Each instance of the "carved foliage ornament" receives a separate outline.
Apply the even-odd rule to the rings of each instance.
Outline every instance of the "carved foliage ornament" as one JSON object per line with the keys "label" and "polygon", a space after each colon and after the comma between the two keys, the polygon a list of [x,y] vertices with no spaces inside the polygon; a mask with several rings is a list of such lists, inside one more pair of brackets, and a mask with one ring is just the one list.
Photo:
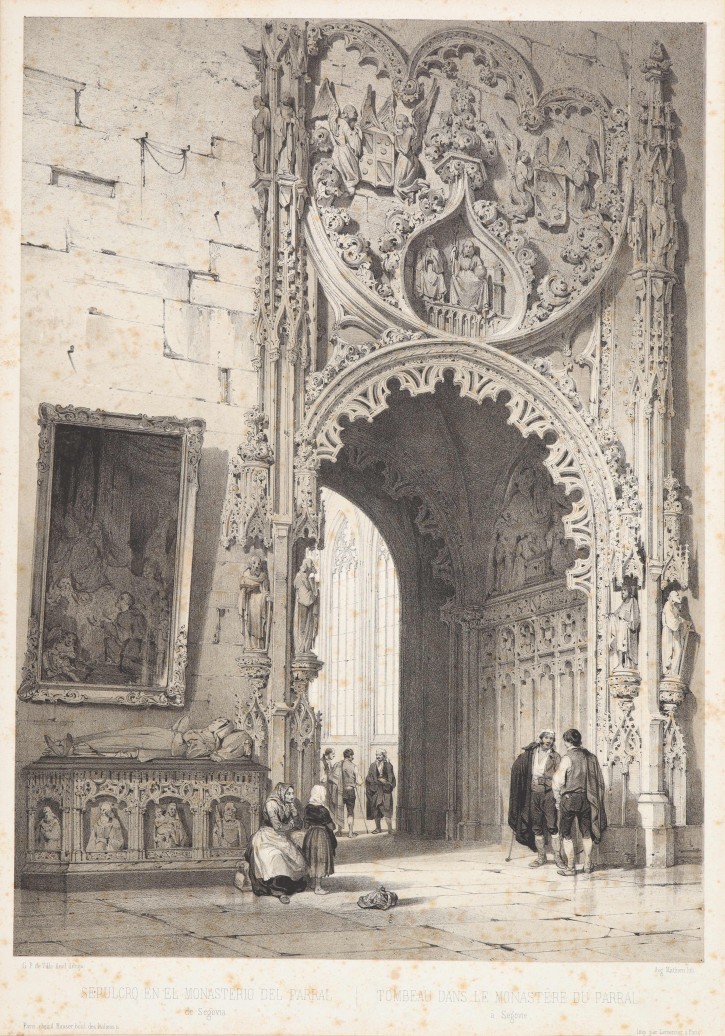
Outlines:
{"label": "carved foliage ornament", "polygon": [[[402,241],[393,233],[380,238],[376,252],[363,223],[349,234],[350,212],[336,205],[367,184],[386,224],[392,212],[384,195],[389,190],[412,213],[423,207],[426,198],[466,182],[474,194],[473,201],[494,213],[493,224],[499,219],[521,224],[524,234],[506,233],[520,243],[511,247],[526,270],[525,286],[514,283],[498,289],[513,313],[524,308],[514,321],[475,321],[448,328],[440,314],[437,329],[472,338],[497,336],[503,341],[571,311],[580,299],[590,295],[623,237],[628,130],[626,113],[590,90],[559,85],[538,96],[533,75],[520,55],[503,41],[477,28],[444,30],[425,39],[407,63],[399,49],[378,30],[363,23],[326,23],[307,29],[322,70],[326,70],[325,45],[341,37],[365,59],[372,56],[389,80],[380,82],[381,102],[371,88],[354,104],[339,101],[325,71],[311,113],[313,143],[320,157],[313,173],[314,194],[337,257],[361,279],[377,300],[373,309],[381,315],[387,305],[399,306],[403,272],[398,259]],[[437,295],[432,267],[429,288],[435,295],[430,301],[451,304],[450,271],[439,270]],[[504,186],[491,184],[485,168],[501,151],[509,174]],[[541,254],[527,248],[525,227],[530,223],[545,229]],[[463,309],[476,312],[477,294],[465,292]],[[493,299],[485,302],[486,313],[496,312]],[[489,272],[490,292],[494,294],[495,272]],[[446,254],[446,241],[435,241],[440,252]],[[569,231],[562,248],[560,230]]]}
{"label": "carved foliage ornament", "polygon": [[226,493],[221,516],[221,543],[225,548],[236,542],[245,547],[255,542],[267,547],[271,546],[271,513],[269,495],[269,470],[274,457],[266,432],[269,420],[259,407],[254,406],[246,415],[247,432],[245,440],[229,461]]}

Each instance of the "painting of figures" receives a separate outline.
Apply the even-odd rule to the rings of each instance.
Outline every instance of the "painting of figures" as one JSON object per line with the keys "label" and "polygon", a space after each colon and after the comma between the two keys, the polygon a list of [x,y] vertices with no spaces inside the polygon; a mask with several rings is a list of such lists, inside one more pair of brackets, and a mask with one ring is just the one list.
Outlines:
{"label": "painting of figures", "polygon": [[47,424],[48,436],[41,434],[41,471],[48,471],[46,490],[39,508],[36,553],[36,610],[32,617],[23,693],[33,697],[50,694],[68,701],[99,700],[92,688],[103,689],[100,700],[117,700],[113,688],[136,690],[136,696],[121,698],[124,704],[176,704],[183,675],[188,600],[181,601],[177,592],[184,555],[181,546],[182,533],[194,516],[188,510],[189,480],[185,478],[189,438],[196,439],[196,424],[161,419],[162,431],[150,426],[149,419],[97,414],[93,422],[58,420],[58,408],[41,407],[41,424]]}

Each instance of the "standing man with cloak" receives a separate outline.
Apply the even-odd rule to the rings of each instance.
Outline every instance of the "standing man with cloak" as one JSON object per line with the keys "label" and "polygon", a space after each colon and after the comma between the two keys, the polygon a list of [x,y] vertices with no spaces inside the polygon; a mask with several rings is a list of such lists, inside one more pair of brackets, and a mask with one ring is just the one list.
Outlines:
{"label": "standing man with cloak", "polygon": [[605,809],[605,786],[601,768],[596,756],[583,747],[581,734],[576,728],[571,728],[562,735],[567,749],[552,779],[553,793],[559,809],[562,855],[563,866],[558,868],[558,873],[564,876],[573,876],[575,872],[575,855],[572,837],[573,820],[577,820],[584,847],[584,874],[592,873],[592,846],[599,843],[607,827],[607,819]]}
{"label": "standing man with cloak", "polygon": [[531,863],[530,867],[539,867],[546,864],[544,829],[548,830],[554,851],[555,862],[560,863],[560,850],[557,821],[557,812],[552,791],[553,776],[560,764],[560,756],[553,748],[555,736],[552,730],[542,730],[536,740],[525,746],[511,768],[508,823],[518,842],[537,852],[537,859]]}
{"label": "standing man with cloak", "polygon": [[393,766],[389,761],[385,750],[381,749],[376,752],[376,759],[371,764],[365,780],[366,792],[367,819],[373,819],[375,823],[375,833],[381,833],[381,819],[385,817],[388,833],[392,834],[393,792],[396,786],[396,779]]}

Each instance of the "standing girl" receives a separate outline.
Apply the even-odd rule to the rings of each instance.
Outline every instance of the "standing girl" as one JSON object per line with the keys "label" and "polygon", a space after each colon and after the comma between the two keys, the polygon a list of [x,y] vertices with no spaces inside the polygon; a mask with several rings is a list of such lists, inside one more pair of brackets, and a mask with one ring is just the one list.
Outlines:
{"label": "standing girl", "polygon": [[337,843],[334,833],[335,824],[326,805],[326,788],[319,784],[312,788],[309,802],[304,811],[304,821],[305,833],[303,845],[303,852],[308,865],[309,876],[314,882],[314,892],[319,895],[327,894],[329,890],[323,889],[321,885],[321,879],[334,873],[334,855]]}

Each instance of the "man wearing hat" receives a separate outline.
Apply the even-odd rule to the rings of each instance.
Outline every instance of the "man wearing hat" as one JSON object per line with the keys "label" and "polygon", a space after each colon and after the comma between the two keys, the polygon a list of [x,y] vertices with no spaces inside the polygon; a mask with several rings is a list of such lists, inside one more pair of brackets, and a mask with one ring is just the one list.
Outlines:
{"label": "man wearing hat", "polygon": [[545,729],[540,732],[536,740],[524,747],[512,766],[509,805],[508,823],[520,844],[526,845],[538,854],[536,858],[530,865],[534,869],[547,863],[544,831],[549,831],[556,863],[560,861],[556,803],[552,791],[552,778],[560,763],[560,755],[554,750],[555,736],[552,730]]}

